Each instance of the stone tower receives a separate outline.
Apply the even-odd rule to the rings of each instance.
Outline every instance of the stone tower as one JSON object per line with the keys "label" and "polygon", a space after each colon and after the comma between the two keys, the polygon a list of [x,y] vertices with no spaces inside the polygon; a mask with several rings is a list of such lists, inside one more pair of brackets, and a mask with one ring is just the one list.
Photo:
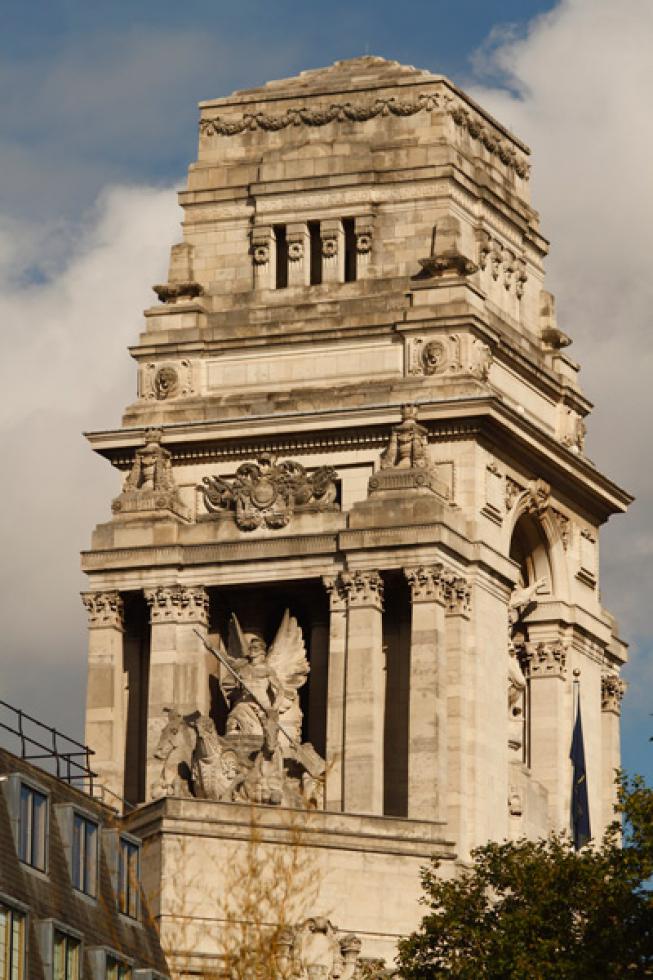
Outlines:
{"label": "stone tower", "polygon": [[598,532],[610,515],[624,510],[631,498],[598,471],[584,453],[585,419],[590,411],[544,282],[545,242],[529,197],[529,149],[445,78],[374,57],[362,57],[201,104],[199,155],[182,193],[183,241],[172,248],[168,282],[159,285],[136,347],[137,393],[118,430],[90,434],[91,446],[126,475],[109,521],[98,525],[82,564],[90,579],[87,738],[107,789],[136,807],[131,820],[148,843],[147,873],[158,881],[158,913],[174,971],[199,972],[215,964],[220,876],[246,835],[252,807],[260,813],[262,844],[272,849],[288,842],[289,813],[302,821],[302,845],[316,857],[323,873],[317,912],[364,937],[364,952],[392,957],[396,938],[418,922],[419,866],[436,853],[447,875],[478,843],[569,826],[574,677],[580,681],[592,829],[596,835],[611,818],[625,647],[599,597]]}

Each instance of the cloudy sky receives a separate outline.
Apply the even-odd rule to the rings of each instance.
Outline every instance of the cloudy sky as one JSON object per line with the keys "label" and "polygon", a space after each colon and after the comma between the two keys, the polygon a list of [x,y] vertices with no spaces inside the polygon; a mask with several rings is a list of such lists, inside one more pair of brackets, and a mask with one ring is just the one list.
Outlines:
{"label": "cloudy sky", "polygon": [[118,487],[115,473],[86,447],[81,431],[114,426],[134,390],[135,374],[125,347],[136,338],[152,284],[165,278],[169,245],[179,238],[175,192],[196,152],[197,101],[344,58],[372,53],[449,75],[530,144],[534,153],[533,189],[544,232],[553,243],[548,265],[550,287],[557,295],[560,326],[575,339],[571,352],[582,364],[584,389],[597,406],[589,425],[588,452],[601,468],[638,497],[628,516],[611,520],[602,538],[602,596],[618,616],[632,653],[623,725],[625,765],[653,777],[653,726],[652,523],[653,287],[653,215],[651,97],[653,90],[653,4],[648,0],[548,0],[415,0],[409,5],[383,0],[331,0],[328,6],[316,3],[202,0],[97,0],[3,0],[0,57],[0,325],[2,336],[0,430],[2,440],[0,610],[2,628],[1,697],[72,733],[81,733],[85,666],[85,618],[79,600],[78,550],[88,545],[91,526],[108,516],[108,502]]}

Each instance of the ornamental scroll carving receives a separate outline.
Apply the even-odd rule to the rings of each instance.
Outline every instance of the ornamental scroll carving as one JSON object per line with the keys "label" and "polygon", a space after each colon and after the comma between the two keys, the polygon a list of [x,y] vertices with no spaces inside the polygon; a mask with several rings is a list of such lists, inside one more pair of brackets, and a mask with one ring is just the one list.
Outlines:
{"label": "ornamental scroll carving", "polygon": [[204,477],[202,485],[198,487],[209,515],[233,515],[239,529],[247,531],[262,527],[273,529],[287,527],[295,511],[337,509],[337,473],[332,467],[323,466],[310,473],[299,463],[289,460],[279,462],[274,454],[262,454],[256,461],[242,464],[231,481],[218,476]]}
{"label": "ornamental scroll carving", "polygon": [[493,359],[493,355],[489,346],[479,338],[466,334],[437,335],[433,336],[415,336],[407,338],[405,359],[407,375],[433,377],[467,375],[482,381],[488,380]]}
{"label": "ornamental scroll carving", "polygon": [[111,590],[112,591],[92,592],[82,593],[82,601],[88,613],[88,622],[89,628],[109,627],[121,629],[123,625],[123,601],[119,591]]}
{"label": "ornamental scroll carving", "polygon": [[626,684],[616,673],[603,673],[601,679],[601,705],[602,711],[616,713],[618,716],[621,712],[621,703],[626,690]]}
{"label": "ornamental scroll carving", "polygon": [[230,137],[258,129],[271,132],[276,132],[292,126],[320,127],[335,122],[364,122],[382,115],[388,116],[407,117],[423,112],[443,111],[471,137],[476,140],[489,152],[499,157],[502,163],[511,168],[523,179],[528,179],[529,165],[510,143],[497,137],[489,126],[483,123],[481,117],[471,111],[456,99],[443,92],[421,93],[414,101],[401,101],[393,97],[385,99],[379,98],[367,103],[333,103],[318,108],[298,107],[279,114],[273,114],[261,112],[247,113],[231,120],[217,116],[200,120],[200,134],[207,137],[216,136]]}

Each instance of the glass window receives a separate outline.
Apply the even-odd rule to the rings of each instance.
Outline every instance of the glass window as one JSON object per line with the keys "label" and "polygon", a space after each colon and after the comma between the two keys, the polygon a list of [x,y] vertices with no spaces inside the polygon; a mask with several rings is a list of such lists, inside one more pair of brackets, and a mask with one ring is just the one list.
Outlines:
{"label": "glass window", "polygon": [[73,828],[72,867],[73,886],[78,890],[92,897],[97,897],[98,834],[98,824],[75,812]]}
{"label": "glass window", "polygon": [[26,943],[26,920],[24,914],[7,906],[0,905],[0,980],[23,980],[24,974]]}
{"label": "glass window", "polygon": [[129,965],[109,955],[106,960],[106,980],[132,980],[132,970]]}
{"label": "glass window", "polygon": [[42,871],[46,871],[47,813],[47,796],[25,783],[21,783],[20,794],[19,837],[19,854],[20,860],[29,865]]}
{"label": "glass window", "polygon": [[81,945],[80,940],[55,930],[54,937],[54,957],[53,980],[79,980],[80,974],[80,951]]}
{"label": "glass window", "polygon": [[118,903],[120,912],[133,918],[137,918],[139,913],[138,903],[139,899],[140,865],[140,849],[138,845],[125,838],[120,838],[119,889]]}

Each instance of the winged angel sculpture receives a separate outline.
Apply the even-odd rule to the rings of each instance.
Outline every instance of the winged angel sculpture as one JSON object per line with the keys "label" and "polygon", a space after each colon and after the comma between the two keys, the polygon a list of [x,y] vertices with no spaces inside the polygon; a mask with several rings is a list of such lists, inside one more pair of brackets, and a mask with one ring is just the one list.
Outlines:
{"label": "winged angel sculpture", "polygon": [[307,805],[315,807],[322,805],[324,762],[310,743],[301,743],[302,716],[298,692],[305,682],[309,671],[302,634],[296,619],[286,610],[270,648],[259,636],[245,637],[235,614],[230,621],[227,653],[209,647],[220,663],[219,684],[228,707],[224,736],[219,735],[211,719],[197,715],[186,720],[196,733],[195,746],[188,761],[191,789],[196,796],[223,801],[249,802],[291,806]]}

